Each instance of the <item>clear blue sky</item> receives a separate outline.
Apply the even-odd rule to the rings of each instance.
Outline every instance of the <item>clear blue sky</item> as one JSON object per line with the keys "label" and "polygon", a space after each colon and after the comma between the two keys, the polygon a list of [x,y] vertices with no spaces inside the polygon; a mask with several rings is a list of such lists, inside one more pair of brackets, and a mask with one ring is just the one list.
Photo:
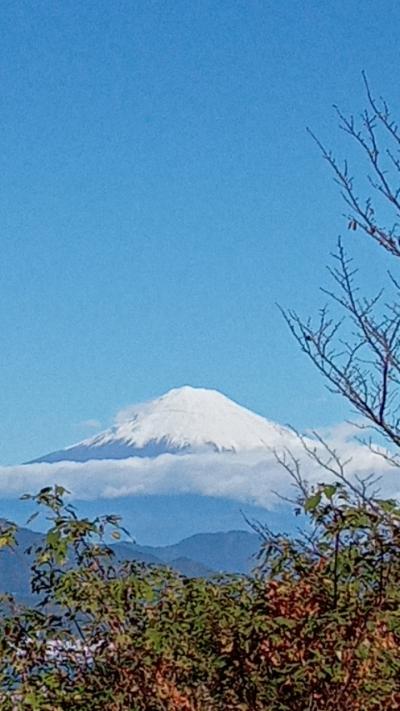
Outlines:
{"label": "clear blue sky", "polygon": [[[397,0],[275,1],[208,0],[57,2],[2,0],[0,11],[1,145],[0,237],[1,241],[0,464],[23,461],[68,444],[89,434],[79,422],[94,418],[107,425],[117,409],[183,384],[214,387],[271,419],[303,426],[332,423],[348,415],[345,405],[325,392],[316,373],[299,353],[274,305],[278,301],[306,313],[318,308],[324,266],[344,225],[341,204],[329,173],[304,129],[307,124],[343,155],[348,152],[344,137],[338,134],[331,106],[335,102],[356,113],[364,104],[360,73],[365,68],[372,84],[395,104],[398,100],[400,6]],[[366,281],[373,278],[368,247],[360,258]]]}

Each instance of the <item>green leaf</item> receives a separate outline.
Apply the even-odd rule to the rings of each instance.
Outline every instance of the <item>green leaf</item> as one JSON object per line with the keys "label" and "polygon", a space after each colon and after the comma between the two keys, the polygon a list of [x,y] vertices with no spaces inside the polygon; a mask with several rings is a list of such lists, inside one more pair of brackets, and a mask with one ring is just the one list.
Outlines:
{"label": "green leaf", "polygon": [[329,499],[332,499],[336,492],[337,488],[335,484],[331,484],[329,485],[324,485],[323,490],[324,495]]}
{"label": "green leaf", "polygon": [[312,495],[306,499],[304,506],[304,511],[307,512],[312,512],[316,509],[319,504],[321,500],[322,493],[319,490],[318,492]]}

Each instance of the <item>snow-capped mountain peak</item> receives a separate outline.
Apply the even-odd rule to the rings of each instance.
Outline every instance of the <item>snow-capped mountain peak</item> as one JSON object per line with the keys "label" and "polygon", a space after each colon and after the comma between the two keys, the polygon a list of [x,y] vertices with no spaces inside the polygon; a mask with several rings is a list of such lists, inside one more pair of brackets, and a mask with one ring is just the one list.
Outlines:
{"label": "snow-capped mountain peak", "polygon": [[216,390],[185,386],[170,390],[159,398],[128,408],[113,427],[97,435],[65,449],[46,456],[37,461],[60,461],[64,459],[79,461],[91,459],[119,459],[131,456],[156,456],[160,454],[205,450],[233,452],[273,447],[279,445],[286,430],[234,402]]}

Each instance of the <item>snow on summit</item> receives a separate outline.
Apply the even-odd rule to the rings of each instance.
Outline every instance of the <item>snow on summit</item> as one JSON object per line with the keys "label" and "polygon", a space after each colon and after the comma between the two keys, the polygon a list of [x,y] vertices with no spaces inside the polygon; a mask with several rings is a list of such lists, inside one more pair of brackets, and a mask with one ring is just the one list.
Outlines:
{"label": "snow on summit", "polygon": [[[275,452],[289,451],[300,464],[310,482],[321,481],[321,467],[306,457],[301,443],[291,430],[279,426],[237,404],[217,391],[187,386],[171,390],[161,397],[126,409],[111,428],[95,436],[26,464],[0,468],[0,495],[20,494],[56,483],[64,485],[75,499],[130,499],[129,511],[135,511],[133,526],[137,532],[137,516],[147,528],[154,526],[160,531],[185,520],[190,529],[194,520],[201,521],[201,530],[209,530],[231,515],[233,502],[270,509],[276,505],[276,491],[290,497],[292,482],[285,469],[277,463]],[[328,445],[349,463],[348,475],[367,476],[372,471],[382,475],[391,471],[389,463],[352,439],[353,432],[343,428],[336,433],[333,429]],[[385,477],[389,497],[398,496],[397,476]],[[310,448],[318,447],[318,440],[308,439]],[[247,511],[250,517],[258,518],[258,513]],[[168,503],[159,499],[168,494]]]}
{"label": "snow on summit", "polygon": [[104,440],[117,435],[129,443],[143,448],[149,441],[162,439],[177,448],[211,445],[217,450],[240,450],[271,446],[271,437],[275,436],[279,428],[262,417],[235,403],[218,391],[186,386],[181,388],[174,389],[157,399],[139,406],[132,414],[131,418],[119,425],[116,431],[108,432],[103,435]]}
{"label": "snow on summit", "polygon": [[126,411],[126,418],[102,433],[59,451],[48,454],[34,461],[53,462],[66,460],[79,461],[88,461],[92,459],[122,459],[134,456],[139,457],[152,457],[167,453],[176,454],[180,452],[211,450],[215,452],[236,452],[269,448],[281,445],[283,437],[287,438],[291,433],[266,419],[237,404],[216,390],[184,386],[170,391],[158,398],[135,406]]}

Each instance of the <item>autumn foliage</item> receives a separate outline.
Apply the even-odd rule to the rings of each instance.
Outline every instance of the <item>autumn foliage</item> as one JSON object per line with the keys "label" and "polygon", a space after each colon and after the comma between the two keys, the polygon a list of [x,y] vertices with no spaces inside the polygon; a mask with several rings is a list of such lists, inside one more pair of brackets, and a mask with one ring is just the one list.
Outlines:
{"label": "autumn foliage", "polygon": [[[185,711],[335,711],[339,709],[371,711],[400,709],[400,512],[394,502],[366,498],[337,483],[299,492],[299,502],[310,520],[303,537],[276,536],[264,530],[257,571],[252,577],[230,576],[208,580],[183,578],[170,570],[117,561],[105,543],[109,526],[119,536],[119,521],[113,517],[93,520],[79,519],[73,509],[63,503],[64,492],[60,487],[42,490],[34,500],[50,512],[50,528],[32,567],[32,587],[41,597],[36,609],[22,609],[10,598],[4,598],[4,608],[0,623],[0,682],[2,710]],[[3,528],[3,545],[12,544],[13,528]]]}

